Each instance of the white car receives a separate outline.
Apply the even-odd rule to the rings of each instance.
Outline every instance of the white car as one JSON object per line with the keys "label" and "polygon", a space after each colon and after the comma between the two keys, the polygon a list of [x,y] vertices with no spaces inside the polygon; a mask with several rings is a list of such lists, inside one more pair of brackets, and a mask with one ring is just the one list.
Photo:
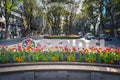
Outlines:
{"label": "white car", "polygon": [[91,33],[86,33],[85,38],[86,39],[88,40],[95,39],[95,36]]}

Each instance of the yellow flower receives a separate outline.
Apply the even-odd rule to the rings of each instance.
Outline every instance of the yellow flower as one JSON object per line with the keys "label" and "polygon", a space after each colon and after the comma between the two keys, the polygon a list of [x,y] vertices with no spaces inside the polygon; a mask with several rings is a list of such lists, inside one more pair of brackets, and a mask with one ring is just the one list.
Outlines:
{"label": "yellow flower", "polygon": [[86,61],[91,62],[89,58],[86,59],[88,60]]}
{"label": "yellow flower", "polygon": [[44,61],[47,61],[47,58],[44,58]]}
{"label": "yellow flower", "polygon": [[54,48],[54,51],[57,51],[57,48]]}
{"label": "yellow flower", "polygon": [[22,62],[23,58],[24,57],[16,57],[16,61],[18,62]]}
{"label": "yellow flower", "polygon": [[67,56],[68,61],[70,61],[70,56]]}
{"label": "yellow flower", "polygon": [[55,61],[55,57],[52,57],[52,61]]}
{"label": "yellow flower", "polygon": [[75,62],[75,58],[73,57],[72,56],[72,61]]}

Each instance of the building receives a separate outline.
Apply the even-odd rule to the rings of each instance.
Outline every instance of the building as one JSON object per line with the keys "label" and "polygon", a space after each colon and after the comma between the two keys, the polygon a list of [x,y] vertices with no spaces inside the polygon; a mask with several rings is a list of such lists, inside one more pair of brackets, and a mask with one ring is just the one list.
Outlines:
{"label": "building", "polygon": [[3,10],[4,12],[2,1],[0,1],[0,39],[1,39],[5,36],[3,36],[5,29],[5,19],[2,14],[3,14]]}
{"label": "building", "polygon": [[[11,12],[11,14],[8,21],[8,38],[10,39],[17,38],[21,37],[22,33],[22,31],[24,28],[23,19],[20,14],[15,12]],[[5,37],[5,18],[2,16],[0,19],[0,39],[4,39]]]}
{"label": "building", "polygon": [[18,13],[14,12],[11,12],[11,16],[10,16],[9,20],[8,24],[9,23],[8,29],[9,33],[9,38],[18,38],[22,36],[22,31],[24,28],[23,20],[22,16]]}
{"label": "building", "polygon": [[1,40],[4,36],[3,33],[4,35],[5,29],[5,20],[3,16],[1,17],[0,18],[0,38]]}
{"label": "building", "polygon": [[[23,20],[23,18],[20,14],[20,13],[14,11],[10,11],[9,14],[7,22],[8,20],[7,24],[8,22],[8,28],[7,32],[8,30],[7,35],[8,33],[7,37],[10,39],[13,38],[17,38],[21,37],[22,29],[24,29]],[[5,7],[4,0],[0,2],[0,39],[4,39],[5,37],[6,30],[6,26],[5,11]],[[19,6],[16,6],[16,10],[17,8]]]}

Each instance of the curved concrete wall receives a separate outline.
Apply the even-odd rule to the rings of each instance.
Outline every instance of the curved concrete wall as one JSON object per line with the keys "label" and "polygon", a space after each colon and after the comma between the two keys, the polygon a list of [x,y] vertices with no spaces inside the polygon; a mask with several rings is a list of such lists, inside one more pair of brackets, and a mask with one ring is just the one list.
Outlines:
{"label": "curved concrete wall", "polygon": [[0,65],[0,80],[120,80],[120,66],[108,65],[100,64],[96,64],[80,63],[75,62],[73,63],[69,63],[65,62],[61,63],[57,62],[59,63],[52,63],[46,62],[48,63],[23,63],[19,64],[17,63],[10,65],[12,64],[6,64]]}

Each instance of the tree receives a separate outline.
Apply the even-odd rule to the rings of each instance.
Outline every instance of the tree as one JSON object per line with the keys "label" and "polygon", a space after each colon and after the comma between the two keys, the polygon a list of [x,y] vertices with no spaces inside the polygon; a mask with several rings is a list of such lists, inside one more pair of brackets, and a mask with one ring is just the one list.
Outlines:
{"label": "tree", "polygon": [[[115,13],[119,12],[120,10],[120,3],[119,5],[120,1],[120,0],[109,0],[105,3],[107,3],[106,6],[106,10],[107,14],[106,12],[106,18],[107,16],[110,17],[111,17],[111,23],[113,27],[110,27],[116,29],[119,27],[120,26],[115,23],[116,19],[114,18],[118,18],[119,20],[119,17],[115,17]],[[110,15],[111,16],[109,16],[109,15]],[[119,16],[119,15],[118,14],[118,16]]]}
{"label": "tree", "polygon": [[0,17],[2,17],[3,10],[1,9],[3,8],[2,4],[2,0],[0,0]]}
{"label": "tree", "polygon": [[[72,32],[73,27],[74,25],[76,10],[78,8],[78,4],[73,0],[50,0],[52,1],[48,0],[42,0],[42,5],[43,3],[44,10],[47,16],[46,18],[47,22],[47,24],[51,29],[54,35],[55,34],[61,34],[59,33],[63,32],[61,27],[65,27],[66,29],[64,32],[68,34],[71,34]],[[60,25],[62,24],[63,26]],[[66,31],[68,32],[65,32]]]}
{"label": "tree", "polygon": [[96,14],[97,12],[95,9],[95,5],[96,7],[95,2],[88,0],[86,1],[84,1],[83,5],[84,3],[84,5],[82,10],[85,15],[85,16],[87,19],[89,24],[93,25],[94,29],[94,32],[95,34],[96,24],[98,16],[98,14]]}
{"label": "tree", "polygon": [[66,9],[68,11],[66,15],[64,16],[66,17],[65,20],[67,24],[66,26],[68,27],[68,34],[70,34],[74,32],[75,28],[76,21],[77,17],[77,9],[80,7],[78,6],[80,2],[81,1],[77,1],[77,2],[73,0],[70,0],[71,2],[67,4]]}
{"label": "tree", "polygon": [[39,13],[39,9],[40,10],[38,5],[37,0],[23,0],[23,1],[19,7],[19,8],[21,12],[20,12],[23,17],[24,15],[24,23],[27,29],[23,32],[23,36],[27,36],[28,34],[28,36],[33,35],[31,34],[35,31],[37,31],[38,27],[36,21],[36,17],[40,16],[36,13]]}
{"label": "tree", "polygon": [[[27,23],[27,28],[29,31],[32,30],[36,30],[35,25],[36,27],[35,22],[35,17],[34,13],[36,9],[37,5],[36,0],[32,1],[34,0],[30,1],[32,0],[24,0],[23,2],[23,6],[24,10],[23,13],[25,17],[25,19]],[[30,34],[30,33],[29,32],[29,34]]]}
{"label": "tree", "polygon": [[84,15],[85,13],[85,16],[88,20],[89,24],[93,25],[94,29],[93,30],[95,34],[96,32],[96,26],[99,22],[99,27],[101,30],[102,32],[102,27],[104,26],[103,23],[103,18],[104,14],[103,16],[104,13],[103,13],[105,5],[105,1],[104,3],[105,0],[104,1],[102,0],[85,0],[83,3],[83,7],[82,10]]}

